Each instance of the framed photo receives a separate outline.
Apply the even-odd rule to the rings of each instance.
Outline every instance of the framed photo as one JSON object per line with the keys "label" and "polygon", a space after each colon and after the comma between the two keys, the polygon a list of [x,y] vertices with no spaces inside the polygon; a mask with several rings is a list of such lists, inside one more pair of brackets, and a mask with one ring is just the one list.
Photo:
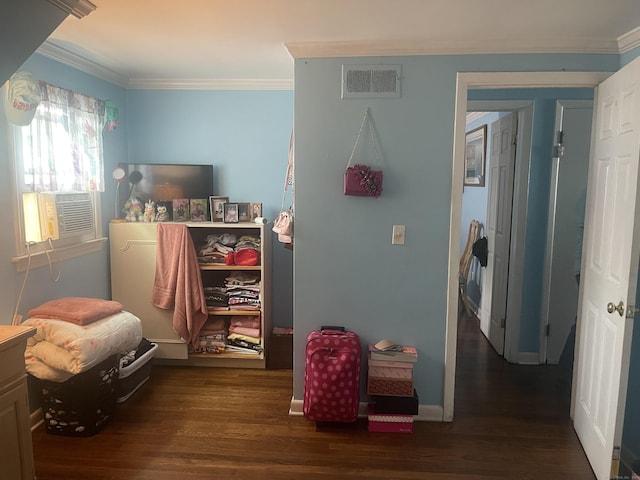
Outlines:
{"label": "framed photo", "polygon": [[249,222],[250,220],[250,203],[238,203],[238,221],[241,222]]}
{"label": "framed photo", "polygon": [[251,204],[250,202],[250,220],[252,221],[259,217],[262,217],[262,203],[256,203],[252,202]]}
{"label": "framed photo", "polygon": [[464,186],[485,186],[486,150],[486,145],[487,125],[483,125],[466,133],[465,167]]}
{"label": "framed photo", "polygon": [[224,222],[224,204],[228,202],[228,197],[222,196],[210,196],[209,199],[210,213],[210,217],[212,222]]}
{"label": "framed photo", "polygon": [[173,222],[185,222],[190,220],[189,207],[189,199],[173,199],[172,203],[173,209]]}
{"label": "framed photo", "polygon": [[223,206],[224,215],[223,219],[225,223],[239,223],[238,204],[236,203],[224,203]]}
{"label": "framed photo", "polygon": [[207,199],[190,199],[190,214],[192,222],[203,222],[207,220]]}

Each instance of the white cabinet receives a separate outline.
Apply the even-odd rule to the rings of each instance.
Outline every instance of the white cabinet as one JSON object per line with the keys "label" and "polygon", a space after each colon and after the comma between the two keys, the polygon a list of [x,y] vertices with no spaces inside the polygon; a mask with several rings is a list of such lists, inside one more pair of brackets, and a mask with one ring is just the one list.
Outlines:
{"label": "white cabinet", "polygon": [[35,334],[35,329],[30,327],[0,325],[0,386],[0,465],[2,478],[8,480],[33,480],[35,476],[30,423],[30,416],[24,358],[24,354],[27,338]]}
{"label": "white cabinet", "polygon": [[189,365],[222,366],[253,368],[265,368],[268,348],[267,342],[271,326],[271,232],[267,226],[253,223],[235,223],[201,222],[186,223],[197,250],[208,235],[220,233],[233,233],[237,235],[253,234],[260,237],[260,264],[255,266],[215,265],[201,265],[201,272],[205,288],[214,277],[228,275],[231,271],[252,271],[260,278],[260,310],[255,312],[209,311],[210,316],[254,315],[260,318],[262,353],[256,355],[232,352],[199,354],[190,354],[187,346],[173,330],[172,321],[173,312],[155,307],[151,302],[152,289],[154,280],[157,249],[157,223],[129,222],[129,223],[110,223],[111,284],[112,299],[121,302],[125,309],[141,319],[144,337],[159,345],[154,358],[180,360]]}

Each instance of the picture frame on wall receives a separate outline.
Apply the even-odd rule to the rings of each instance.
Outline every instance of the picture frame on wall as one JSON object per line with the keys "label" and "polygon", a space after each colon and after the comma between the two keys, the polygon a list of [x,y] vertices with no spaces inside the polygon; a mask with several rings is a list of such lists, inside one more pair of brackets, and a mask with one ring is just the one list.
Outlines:
{"label": "picture frame on wall", "polygon": [[487,124],[466,132],[465,143],[465,151],[464,186],[468,186],[485,187],[486,156],[486,146]]}
{"label": "picture frame on wall", "polygon": [[241,202],[243,203],[238,203],[238,221],[241,222],[249,222],[250,220],[250,203],[249,203]]}
{"label": "picture frame on wall", "polygon": [[250,204],[250,219],[251,221],[255,220],[255,219],[263,216],[262,213],[262,203],[253,202],[251,203]]}
{"label": "picture frame on wall", "polygon": [[228,197],[224,196],[210,196],[209,199],[210,213],[210,217],[212,222],[224,222],[224,204],[228,202]]}
{"label": "picture frame on wall", "polygon": [[225,223],[239,223],[238,207],[238,203],[224,203],[223,206],[224,212],[224,216],[223,218]]}

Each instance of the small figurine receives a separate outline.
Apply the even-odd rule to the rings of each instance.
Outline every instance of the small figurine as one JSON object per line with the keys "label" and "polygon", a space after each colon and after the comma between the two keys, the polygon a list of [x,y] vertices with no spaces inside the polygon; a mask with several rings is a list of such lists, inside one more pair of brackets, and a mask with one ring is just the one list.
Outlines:
{"label": "small figurine", "polygon": [[130,197],[124,204],[123,212],[125,213],[125,219],[130,222],[141,221],[143,216],[143,209],[141,200],[135,197]]}
{"label": "small figurine", "polygon": [[156,222],[165,222],[170,220],[170,219],[166,204],[158,204],[157,207],[156,217],[155,218]]}
{"label": "small figurine", "polygon": [[144,222],[153,222],[155,218],[155,203],[151,200],[150,200],[145,203],[145,207],[143,217]]}

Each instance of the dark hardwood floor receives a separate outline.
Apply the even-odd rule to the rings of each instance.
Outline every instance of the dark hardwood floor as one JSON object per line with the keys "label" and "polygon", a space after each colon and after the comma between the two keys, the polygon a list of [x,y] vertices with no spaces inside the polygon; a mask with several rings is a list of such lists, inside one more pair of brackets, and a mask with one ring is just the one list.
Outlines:
{"label": "dark hardwood floor", "polygon": [[455,420],[451,423],[415,422],[413,434],[368,433],[365,418],[355,424],[320,428],[303,418],[287,415],[292,391],[292,372],[284,370],[263,371],[189,367],[154,366],[150,381],[126,402],[119,404],[115,416],[99,434],[85,438],[48,435],[41,426],[33,434],[37,480],[85,480],[122,479],[133,480],[280,479],[338,479],[355,477],[375,480],[398,479],[470,480],[475,479],[563,479],[594,480],[593,475],[568,417],[569,391],[560,368],[549,366],[534,367],[510,365],[497,356],[479,331],[476,319],[463,317],[460,322],[459,335]]}

